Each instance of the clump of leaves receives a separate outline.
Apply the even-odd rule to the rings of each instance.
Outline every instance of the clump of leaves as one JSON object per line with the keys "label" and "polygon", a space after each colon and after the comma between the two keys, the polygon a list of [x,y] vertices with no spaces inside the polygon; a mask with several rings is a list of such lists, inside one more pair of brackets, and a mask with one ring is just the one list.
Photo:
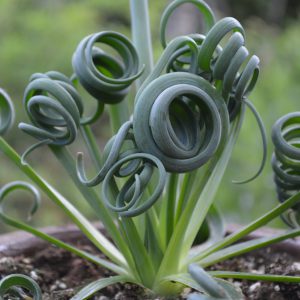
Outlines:
{"label": "clump of leaves", "polygon": [[[259,73],[259,60],[256,55],[250,55],[245,45],[245,33],[243,27],[236,19],[229,17],[216,21],[213,12],[205,2],[200,0],[175,0],[165,10],[161,18],[160,37],[164,51],[153,68],[152,61],[152,52],[147,10],[147,1],[131,0],[131,8],[133,37],[135,46],[122,34],[108,31],[92,34],[81,41],[74,53],[72,60],[74,74],[70,77],[55,71],[33,74],[25,91],[23,103],[31,123],[20,123],[18,128],[38,140],[20,157],[1,136],[0,141],[0,149],[42,191],[66,213],[106,258],[100,258],[61,241],[7,215],[2,206],[7,195],[19,188],[33,193],[35,201],[29,216],[34,214],[39,205],[39,192],[33,185],[18,181],[2,186],[0,193],[0,218],[7,224],[26,231],[112,271],[118,275],[95,281],[82,289],[72,299],[86,299],[104,287],[119,282],[130,282],[151,290],[155,295],[178,295],[186,285],[202,293],[190,295],[190,299],[243,299],[241,291],[221,278],[300,282],[300,277],[220,271],[206,272],[205,268],[223,260],[245,253],[300,234],[299,227],[275,236],[237,243],[242,238],[290,209],[294,210],[300,198],[297,192],[285,193],[291,186],[290,177],[296,177],[289,165],[299,158],[285,154],[284,150],[276,150],[276,156],[285,175],[284,180],[276,172],[282,203],[250,224],[225,237],[225,232],[220,213],[213,202],[242,125],[245,109],[249,108],[254,115],[260,128],[263,146],[262,162],[257,172],[248,179],[236,183],[244,183],[254,179],[260,174],[266,159],[266,142],[264,126],[253,104],[248,98],[256,83]],[[30,166],[28,155],[43,145],[48,146],[66,170],[82,195],[91,206],[97,217],[105,226],[109,239],[100,232],[64,197]],[[202,13],[206,30],[203,34],[195,33],[174,38],[171,42],[166,42],[166,29],[169,18],[177,7],[190,1]],[[114,133],[101,154],[90,126],[100,118],[105,106],[109,107],[109,113]],[[74,159],[67,147],[81,135],[91,157],[96,173],[92,178],[88,178],[82,152]],[[8,95],[1,90],[1,135],[7,131],[13,120],[13,107]],[[79,92],[79,84],[97,100],[93,115],[87,117],[84,108],[84,101]],[[17,279],[2,282],[2,292],[17,283]],[[299,128],[284,133],[285,139],[293,138]],[[135,98],[131,99],[128,93],[134,81],[136,89]],[[21,286],[32,288],[33,284],[22,277]],[[105,50],[107,46],[112,48],[116,56]],[[299,186],[298,182],[292,185],[294,192]],[[41,299],[38,291],[34,299]],[[101,190],[93,188],[101,184]],[[291,143],[294,148],[299,144]],[[279,164],[274,163],[275,170]]]}

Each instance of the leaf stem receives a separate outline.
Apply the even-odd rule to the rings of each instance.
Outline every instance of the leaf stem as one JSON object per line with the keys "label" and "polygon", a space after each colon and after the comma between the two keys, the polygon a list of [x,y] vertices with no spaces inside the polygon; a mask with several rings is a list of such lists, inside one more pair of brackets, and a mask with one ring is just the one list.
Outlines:
{"label": "leaf stem", "polygon": [[94,164],[98,168],[102,167],[101,166],[101,156],[98,149],[97,143],[95,139],[95,137],[89,125],[82,125],[84,126],[80,126],[80,131],[83,138],[87,147]]}
{"label": "leaf stem", "polygon": [[167,194],[166,221],[166,243],[167,245],[172,235],[174,228],[174,219],[176,202],[178,179],[178,174],[172,173],[169,177],[168,185],[167,190]]}
{"label": "leaf stem", "polygon": [[300,201],[300,192],[299,192],[284,202],[280,204],[267,213],[243,228],[231,234],[221,241],[216,243],[207,249],[202,253],[192,258],[190,262],[200,260],[217,251],[225,247],[230,245],[252,232],[266,224]]}
{"label": "leaf stem", "polygon": [[109,110],[108,110],[110,118],[110,124],[112,135],[115,135],[121,126],[127,121],[128,121],[130,116],[128,107],[128,103],[125,102],[128,101],[128,97],[121,102],[116,104],[110,105],[109,106]]}
{"label": "leaf stem", "polygon": [[132,24],[131,26],[133,42],[137,49],[138,54],[141,61],[145,66],[144,72],[141,76],[137,81],[137,88],[142,84],[145,79],[150,73],[153,67],[153,60],[152,47],[150,26],[148,10],[148,0],[130,0],[131,16]]}
{"label": "leaf stem", "polygon": [[69,151],[65,148],[49,145],[49,147],[68,173],[71,178],[78,189],[88,202],[104,225],[110,235],[114,241],[125,257],[130,266],[133,267],[132,258],[131,254],[116,225],[113,219],[113,215],[111,214],[98,196],[93,189],[85,186],[80,182],[77,176],[76,171],[75,162],[71,155]]}
{"label": "leaf stem", "polygon": [[40,176],[28,165],[22,165],[21,158],[11,146],[0,136],[0,148],[3,153],[25,174],[52,200],[59,206],[63,209],[63,210],[91,241],[99,248],[109,257],[114,261],[123,266],[127,268],[127,264],[123,256],[99,231],[94,228],[74,206],[61,195],[52,187]]}
{"label": "leaf stem", "polygon": [[239,272],[221,271],[210,271],[209,274],[215,277],[220,278],[227,278],[242,279],[246,280],[263,281],[281,282],[296,283],[300,283],[300,276],[292,276],[264,274],[255,274]]}

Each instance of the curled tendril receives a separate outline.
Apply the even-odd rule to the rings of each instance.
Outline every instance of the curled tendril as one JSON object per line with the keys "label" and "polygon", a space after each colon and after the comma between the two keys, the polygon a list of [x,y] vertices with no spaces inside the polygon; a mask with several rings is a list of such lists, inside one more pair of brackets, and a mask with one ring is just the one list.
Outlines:
{"label": "curled tendril", "polygon": [[76,139],[78,128],[80,124],[85,125],[95,121],[101,114],[103,110],[103,105],[99,104],[93,115],[89,117],[83,117],[83,106],[82,99],[73,85],[71,80],[61,73],[52,71],[45,74],[38,73],[32,75],[30,82],[25,91],[24,100],[24,105],[27,113],[33,125],[24,123],[19,123],[19,128],[30,135],[41,141],[29,148],[23,155],[23,162],[29,153],[42,144],[50,144],[60,146],[64,146],[72,143]]}
{"label": "curled tendril", "polygon": [[[188,46],[184,46],[175,51],[172,55],[169,61],[166,69],[168,73],[171,72],[191,72],[196,74],[206,79],[212,83],[212,76],[211,72],[208,72],[201,69],[198,64],[198,60],[197,58],[196,63],[193,57],[193,53]],[[198,51],[202,44],[205,39],[205,36],[201,34],[190,34],[188,37],[192,39],[197,45]],[[217,46],[216,51],[218,55],[222,50],[221,46]]]}
{"label": "curled tendril", "polygon": [[[0,282],[0,299],[4,299],[4,296],[9,293],[9,291],[14,289],[17,287],[21,287],[27,289],[33,296],[33,300],[42,300],[42,293],[40,288],[38,284],[31,278],[27,276],[20,274],[12,274],[3,278]],[[21,298],[24,299],[26,298]]]}
{"label": "curled tendril", "polygon": [[199,167],[208,161],[214,154],[218,148],[221,139],[227,136],[229,124],[229,119],[227,109],[224,101],[217,91],[205,80],[199,76],[187,73],[177,72],[163,75],[154,80],[138,94],[136,101],[133,118],[133,129],[136,142],[139,149],[146,153],[150,153],[161,160],[167,171],[174,172],[183,172],[190,171]]}
{"label": "curled tendril", "polygon": [[196,296],[196,295],[188,299],[193,300],[191,299],[196,300],[204,299],[202,300],[217,299],[231,299],[226,291],[221,285],[216,282],[213,277],[212,277],[206,272],[205,272],[203,268],[196,264],[190,264],[188,268],[188,270],[193,279],[195,280],[208,295],[210,297],[200,297]]}
{"label": "curled tendril", "polygon": [[[104,161],[103,165],[96,175],[91,179],[87,179],[84,166],[83,153],[78,153],[77,160],[77,174],[80,181],[84,184],[88,186],[94,186],[98,184],[104,180],[104,178],[113,165],[121,158],[137,151],[132,135],[130,131],[132,128],[132,121],[127,121],[121,126],[116,135],[111,138],[108,142],[104,150],[103,157],[103,161]],[[133,142],[133,149],[126,151],[122,153],[121,151],[124,144],[127,139]]]}
{"label": "curled tendril", "polygon": [[[139,70],[139,62],[136,50],[130,41],[123,35],[119,33],[108,31],[93,34],[83,39],[78,46],[73,56],[72,63],[76,76],[84,88],[94,97],[103,103],[113,104],[122,101],[127,94],[131,83],[141,75],[143,68]],[[122,62],[110,54],[107,53],[98,47],[94,47],[95,43],[103,43],[112,47],[119,54],[122,59]]]}
{"label": "curled tendril", "polygon": [[[222,80],[222,94],[225,99],[231,99],[239,104],[242,99],[248,96],[255,86],[259,72],[259,61],[258,57],[254,55],[249,58],[249,53],[245,46],[244,34],[244,30],[240,23],[235,18],[227,17],[217,22],[207,34],[205,39],[200,48],[199,53],[199,67],[206,72],[212,72],[212,76],[214,80]],[[216,56],[216,51],[220,43],[229,32],[234,32],[228,40],[222,51],[218,51]],[[244,65],[242,72],[239,74],[240,68]]]}
{"label": "curled tendril", "polygon": [[7,195],[16,190],[22,190],[27,191],[33,194],[34,198],[34,201],[28,215],[28,220],[32,219],[31,218],[35,213],[38,209],[40,205],[41,199],[39,191],[32,185],[26,182],[20,181],[15,181],[7,184],[3,186],[0,190],[0,218],[6,223],[10,225],[15,226],[19,228],[21,226],[16,226],[16,224],[22,224],[17,221],[9,217],[7,217],[4,211],[3,207],[4,201],[7,196]]}
{"label": "curled tendril", "polygon": [[159,59],[154,69],[146,79],[137,93],[135,100],[136,101],[144,90],[151,82],[159,77],[166,68],[167,71],[170,67],[170,64],[172,64],[173,56],[176,51],[182,49],[188,49],[189,53],[189,67],[188,71],[191,73],[197,73],[198,65],[198,47],[196,42],[191,38],[187,36],[181,36],[177,37],[169,43]]}
{"label": "curled tendril", "polygon": [[13,104],[8,94],[2,89],[0,89],[0,136],[4,135],[9,129],[13,123],[14,119],[14,109]]}
{"label": "curled tendril", "polygon": [[[277,120],[273,126],[272,131],[272,139],[275,149],[272,158],[272,166],[274,173],[274,179],[276,186],[277,193],[279,201],[283,202],[289,198],[300,190],[300,116],[300,112],[294,112],[286,115]],[[296,205],[285,214],[282,217],[286,224],[292,227],[300,227],[300,206]]]}
{"label": "curled tendril", "polygon": [[[246,104],[253,114],[258,124],[262,136],[263,152],[262,160],[258,171],[248,179],[240,181],[235,181],[235,183],[245,183],[254,180],[263,170],[266,160],[266,150],[267,146],[265,129],[261,119],[253,104],[247,98],[255,86],[259,75],[259,58],[254,55],[250,57],[248,51],[245,46],[244,30],[240,23],[235,18],[227,17],[217,22],[209,31],[199,49],[199,69],[206,73],[211,73],[212,82],[221,90],[223,97],[227,103],[230,121],[233,121],[240,111],[242,103]],[[220,49],[220,43],[229,33],[233,33],[228,39],[224,47]]]}
{"label": "curled tendril", "polygon": [[[77,174],[80,181],[87,186],[94,186],[103,181],[103,198],[109,208],[116,212],[121,216],[132,217],[141,214],[153,205],[160,196],[164,188],[166,179],[166,171],[159,159],[149,154],[141,153],[137,153],[138,151],[132,131],[132,121],[126,121],[120,128],[116,135],[111,138],[106,145],[103,154],[103,164],[96,176],[89,180],[86,176],[84,167],[83,154],[79,153],[77,157]],[[145,201],[143,196],[148,184],[152,177],[155,167],[158,169],[159,177],[158,183],[154,192]],[[119,192],[114,176],[121,178],[130,177]]]}
{"label": "curled tendril", "polygon": [[172,2],[167,6],[162,15],[160,25],[160,38],[162,46],[165,48],[167,43],[166,42],[166,30],[168,21],[170,17],[176,8],[186,3],[191,3],[195,5],[202,14],[204,19],[204,24],[207,31],[213,26],[215,22],[215,18],[213,13],[209,6],[203,1],[201,0],[177,0]]}
{"label": "curled tendril", "polygon": [[[163,191],[165,184],[167,175],[164,167],[160,160],[154,156],[144,153],[135,153],[124,157],[116,162],[110,169],[108,173],[107,173],[103,182],[103,188],[102,190],[103,198],[109,208],[116,212],[121,216],[128,217],[134,217],[148,210],[156,201],[160,196]],[[144,199],[143,195],[152,176],[155,167],[159,173],[156,187],[152,194],[146,199]],[[114,176],[121,177],[125,177],[130,176],[124,186],[119,190],[114,179]],[[131,161],[138,162],[138,166],[135,162],[134,168],[126,167],[126,171],[121,167]]]}

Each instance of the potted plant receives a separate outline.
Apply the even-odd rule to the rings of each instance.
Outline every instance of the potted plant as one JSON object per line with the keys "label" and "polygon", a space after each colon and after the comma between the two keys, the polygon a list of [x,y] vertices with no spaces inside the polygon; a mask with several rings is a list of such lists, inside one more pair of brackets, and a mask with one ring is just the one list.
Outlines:
{"label": "potted plant", "polygon": [[[33,74],[25,91],[23,103],[31,123],[20,123],[19,128],[39,141],[19,156],[4,139],[0,137],[0,149],[35,185],[18,180],[7,184],[0,189],[0,218],[5,223],[28,232],[106,269],[117,275],[99,279],[82,288],[72,299],[86,299],[107,286],[120,282],[129,282],[149,290],[154,295],[177,297],[186,285],[201,293],[189,295],[189,299],[243,299],[242,291],[223,278],[294,282],[300,282],[299,276],[257,274],[228,271],[207,271],[208,267],[232,257],[299,235],[297,205],[299,200],[296,161],[299,157],[295,140],[297,128],[298,115],[290,115],[279,120],[274,127],[273,138],[276,148],[273,164],[279,189],[280,204],[256,220],[226,236],[219,212],[214,204],[214,197],[225,171],[242,123],[245,109],[250,109],[260,127],[263,144],[263,159],[258,171],[245,182],[255,179],[260,173],[266,161],[266,134],[261,119],[254,106],[247,98],[255,86],[259,73],[259,57],[250,54],[245,45],[245,32],[238,20],[229,17],[216,21],[211,8],[203,0],[174,0],[165,10],[161,18],[160,36],[164,51],[153,68],[153,62],[146,1],[131,0],[133,44],[124,35],[110,31],[91,34],[80,42],[72,58],[74,74],[70,77],[55,71]],[[32,193],[35,201],[30,213],[34,214],[38,208],[41,190],[66,213],[82,232],[105,257],[97,256],[32,227],[7,215],[2,207],[6,196],[19,189]],[[105,228],[106,235],[97,229],[74,206],[31,167],[28,157],[38,148],[46,145],[49,147],[76,185],[78,190],[90,205]],[[167,43],[165,33],[169,18],[177,7],[189,1],[202,13],[206,29],[205,33],[180,36]],[[100,154],[90,127],[103,113],[104,105],[110,106],[109,113],[114,134]],[[272,236],[235,243],[280,215],[295,229]],[[16,275],[4,278],[0,284],[2,295],[10,288],[19,285],[31,290],[35,299],[41,299],[41,291],[29,277]],[[83,154],[79,152],[75,160],[67,149],[81,134],[97,173],[91,179],[86,174]],[[8,95],[1,90],[1,136],[7,131],[13,121],[13,105]],[[85,117],[84,103],[78,90],[80,85],[97,100],[93,116]],[[134,99],[125,99],[134,81],[137,91]],[[117,58],[103,48],[103,44],[112,48],[117,54]],[[14,287],[14,293],[23,293]],[[101,192],[96,188],[101,182]]]}

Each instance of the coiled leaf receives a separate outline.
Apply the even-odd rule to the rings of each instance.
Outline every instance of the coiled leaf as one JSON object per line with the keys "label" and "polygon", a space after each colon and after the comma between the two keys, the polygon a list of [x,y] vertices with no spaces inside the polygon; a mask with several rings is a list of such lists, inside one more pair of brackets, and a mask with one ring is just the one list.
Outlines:
{"label": "coiled leaf", "polygon": [[[4,296],[17,287],[21,287],[27,289],[33,296],[33,300],[42,300],[42,293],[40,288],[38,284],[31,278],[27,276],[20,274],[12,274],[7,276],[0,281],[0,299],[4,299]],[[26,298],[22,297],[22,299],[30,299],[25,295]]]}
{"label": "coiled leaf", "polygon": [[11,126],[14,120],[14,109],[13,104],[8,94],[2,89],[0,89],[0,136],[4,135]]}
{"label": "coiled leaf", "polygon": [[200,0],[175,0],[177,1],[172,1],[166,8],[163,13],[161,17],[160,28],[160,38],[162,46],[165,48],[167,43],[166,40],[166,30],[168,21],[175,9],[180,6],[186,3],[190,3],[194,4],[199,11],[200,11],[203,16],[204,21],[204,25],[207,31],[212,27],[215,22],[215,18],[213,13],[209,6],[204,1]]}
{"label": "coiled leaf", "polygon": [[[110,169],[103,182],[103,188],[102,192],[103,198],[109,208],[123,216],[128,217],[134,217],[144,212],[150,208],[162,194],[165,184],[167,175],[164,167],[160,160],[153,155],[142,153],[136,153],[127,156],[116,162]],[[156,187],[152,194],[144,201],[142,196],[145,191],[154,171],[156,167],[159,173]],[[113,177],[116,173],[118,177],[130,176],[120,191],[117,187]],[[120,172],[121,166],[131,161],[138,161],[139,163],[135,169],[127,168],[127,172]]]}
{"label": "coiled leaf", "polygon": [[[88,186],[94,186],[103,181],[103,198],[109,208],[123,216],[131,217],[142,213],[152,206],[160,196],[164,188],[166,179],[166,172],[162,164],[159,159],[148,154],[139,153],[135,143],[134,138],[131,132],[132,128],[132,122],[128,121],[122,125],[116,135],[109,140],[104,150],[103,160],[104,162],[101,168],[96,175],[91,180],[87,179],[84,168],[83,154],[79,153],[77,160],[77,172],[79,180],[84,184]],[[141,200],[154,171],[157,167],[159,178],[157,186],[155,190],[147,200]],[[123,178],[129,176],[129,178],[119,192],[114,176]],[[124,148],[125,142],[131,142],[131,147]]]}
{"label": "coiled leaf", "polygon": [[25,91],[23,102],[27,113],[33,125],[24,123],[19,123],[19,128],[30,135],[41,141],[29,148],[23,155],[23,160],[33,150],[37,147],[43,144],[50,144],[58,146],[63,146],[71,144],[77,137],[78,126],[88,124],[94,122],[101,114],[103,110],[103,104],[99,103],[93,115],[89,117],[83,117],[84,107],[80,96],[69,78],[61,73],[52,71],[44,74],[38,73],[31,76],[30,82]]}
{"label": "coiled leaf", "polygon": [[[122,101],[129,91],[129,86],[141,75],[143,68],[139,69],[139,60],[136,50],[129,40],[123,35],[119,33],[110,31],[104,31],[106,32],[95,33],[83,39],[78,46],[73,56],[72,63],[76,76],[84,88],[94,97],[103,103],[113,104]],[[113,48],[120,55],[122,62],[110,54],[105,52],[100,48],[95,46],[96,43],[103,43]]]}
{"label": "coiled leaf", "polygon": [[[272,166],[274,173],[274,181],[275,181],[278,198],[280,202],[285,201],[300,190],[300,116],[300,112],[294,112],[286,115],[277,120],[273,126],[272,131],[272,139],[275,149],[272,158]],[[281,217],[290,227],[299,227],[300,210],[300,206],[296,205]]]}
{"label": "coiled leaf", "polygon": [[133,121],[133,127],[135,139],[138,146],[143,152],[152,154],[160,159],[168,172],[184,172],[193,170],[201,166],[209,160],[217,150],[222,136],[227,136],[229,125],[229,119],[225,103],[218,93],[207,81],[200,77],[192,74],[177,72],[163,75],[151,82],[138,96],[134,110]]}

